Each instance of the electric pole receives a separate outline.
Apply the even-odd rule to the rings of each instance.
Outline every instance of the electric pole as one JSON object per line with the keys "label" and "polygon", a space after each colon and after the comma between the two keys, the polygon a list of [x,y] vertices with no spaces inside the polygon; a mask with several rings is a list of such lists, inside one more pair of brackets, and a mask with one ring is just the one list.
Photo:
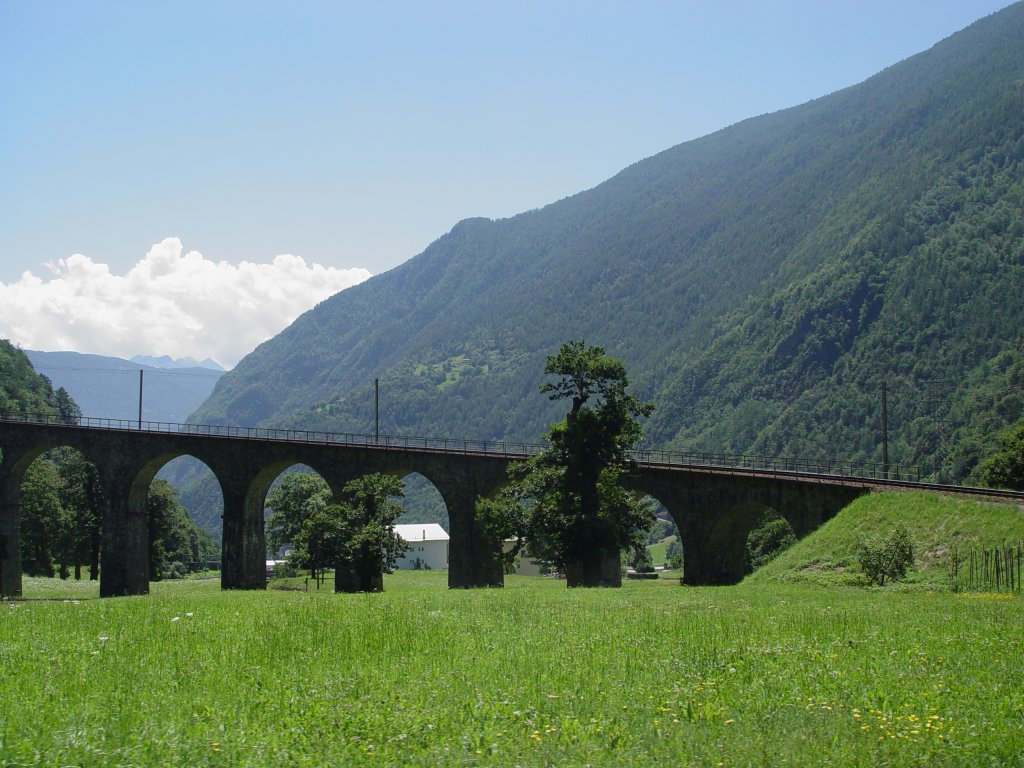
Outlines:
{"label": "electric pole", "polygon": [[882,461],[883,477],[889,479],[889,463],[888,440],[888,425],[887,402],[887,394],[886,383],[883,379],[881,390],[882,406],[882,445],[883,457]]}

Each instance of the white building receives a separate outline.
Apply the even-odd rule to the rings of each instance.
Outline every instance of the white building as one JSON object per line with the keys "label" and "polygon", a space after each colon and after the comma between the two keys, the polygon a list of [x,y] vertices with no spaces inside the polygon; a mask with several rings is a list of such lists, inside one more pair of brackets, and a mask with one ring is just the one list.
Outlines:
{"label": "white building", "polygon": [[[515,573],[519,575],[530,576],[538,576],[542,575],[541,565],[530,557],[528,543],[520,551],[515,563]],[[508,539],[503,541],[503,550],[506,555],[513,549],[516,543],[516,539]]]}
{"label": "white building", "polygon": [[396,562],[396,569],[412,569],[417,568],[437,570],[448,568],[448,558],[449,536],[439,524],[432,523],[404,524],[394,526],[395,531],[410,547]]}

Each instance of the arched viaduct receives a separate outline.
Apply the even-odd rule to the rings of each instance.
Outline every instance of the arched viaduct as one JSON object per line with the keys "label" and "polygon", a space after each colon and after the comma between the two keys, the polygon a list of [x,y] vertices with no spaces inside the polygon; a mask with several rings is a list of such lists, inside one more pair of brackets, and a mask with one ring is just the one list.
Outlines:
{"label": "arched viaduct", "polygon": [[[316,470],[336,493],[348,481],[367,473],[421,474],[434,484],[447,506],[450,524],[449,587],[499,586],[504,578],[496,555],[501,542],[487,541],[475,519],[475,500],[491,495],[505,482],[508,462],[526,457],[525,448],[437,441],[414,444],[334,442],[336,436],[256,430],[189,427],[193,432],[121,428],[0,421],[0,595],[18,596],[21,589],[19,494],[26,468],[45,451],[64,445],[78,450],[97,467],[107,496],[101,553],[101,596],[141,594],[149,592],[146,498],[154,475],[173,458],[189,455],[205,463],[219,481],[223,496],[222,588],[261,589],[265,587],[264,501],[272,482],[288,467],[302,463]],[[876,482],[818,475],[640,462],[629,480],[630,489],[653,496],[669,510],[682,533],[686,583],[721,584],[737,582],[743,575],[743,553],[747,535],[762,510],[771,507],[787,519],[799,537],[815,529],[856,497],[870,490]]]}

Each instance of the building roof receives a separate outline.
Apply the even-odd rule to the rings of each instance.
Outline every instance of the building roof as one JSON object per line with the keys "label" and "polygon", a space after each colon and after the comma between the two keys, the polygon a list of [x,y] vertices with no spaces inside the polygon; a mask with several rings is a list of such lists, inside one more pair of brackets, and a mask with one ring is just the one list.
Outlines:
{"label": "building roof", "polygon": [[420,541],[449,541],[449,536],[439,524],[435,523],[418,523],[416,524],[403,524],[394,526],[395,532],[404,540],[409,543]]}

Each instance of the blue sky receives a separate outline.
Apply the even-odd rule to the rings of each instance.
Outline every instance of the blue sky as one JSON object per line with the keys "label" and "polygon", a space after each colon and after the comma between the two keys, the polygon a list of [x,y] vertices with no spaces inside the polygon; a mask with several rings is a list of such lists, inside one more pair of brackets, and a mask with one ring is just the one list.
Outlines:
{"label": "blue sky", "polygon": [[[212,262],[269,264],[280,254],[295,254],[309,266],[382,272],[414,256],[463,217],[506,217],[592,187],[638,159],[752,116],[795,105],[853,84],[1007,5],[1006,0],[861,0],[857,2],[564,2],[190,2],[0,0],[0,286],[13,287],[27,269],[44,282],[55,279],[46,266],[78,254],[123,276],[169,237]],[[0,316],[0,337],[12,336]]]}

